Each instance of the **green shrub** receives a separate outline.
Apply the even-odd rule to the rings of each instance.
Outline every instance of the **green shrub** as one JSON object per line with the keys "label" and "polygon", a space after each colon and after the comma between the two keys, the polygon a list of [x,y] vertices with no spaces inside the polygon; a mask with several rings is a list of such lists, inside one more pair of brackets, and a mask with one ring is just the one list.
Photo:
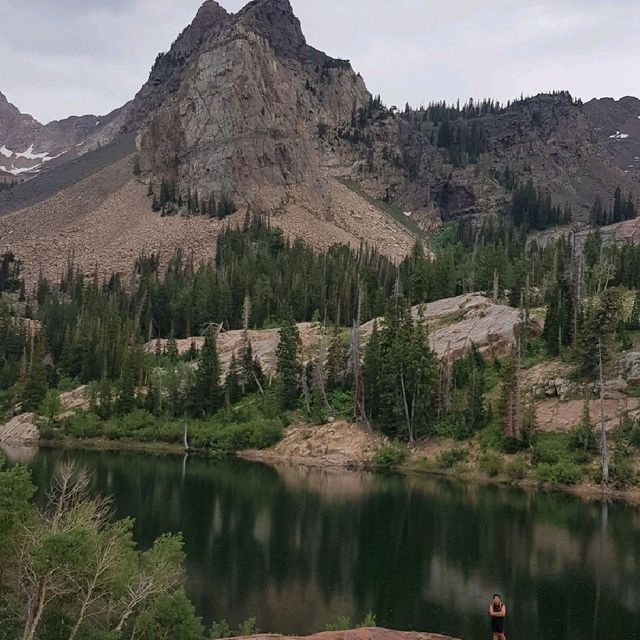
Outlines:
{"label": "green shrub", "polygon": [[337,414],[347,416],[351,415],[352,409],[352,395],[351,391],[345,391],[340,389],[336,389],[329,392],[328,397],[329,402]]}
{"label": "green shrub", "polygon": [[507,464],[505,470],[506,475],[511,481],[520,480],[526,477],[528,469],[526,460],[523,455],[519,454],[513,457]]}
{"label": "green shrub", "polygon": [[443,451],[437,456],[436,461],[437,466],[442,469],[449,469],[454,467],[454,466],[467,460],[468,456],[468,452],[464,449],[460,447],[454,447],[450,449]]}
{"label": "green shrub", "polygon": [[629,443],[632,447],[636,448],[640,448],[640,419],[636,419],[633,423],[630,429],[629,434]]}
{"label": "green shrub", "polygon": [[372,612],[368,612],[357,627],[364,628],[376,627],[376,615]]}
{"label": "green shrub", "polygon": [[259,633],[259,630],[257,626],[255,617],[252,617],[240,623],[237,634],[239,636],[250,636]]}
{"label": "green shrub", "polygon": [[584,474],[584,469],[576,464],[565,461],[553,464],[547,463],[542,463],[536,467],[536,473],[539,481],[547,483],[556,486],[567,486],[577,484],[582,478]]}
{"label": "green shrub", "polygon": [[219,621],[214,621],[212,624],[211,630],[209,634],[209,640],[219,640],[223,638],[229,638],[232,634],[229,624],[224,619]]}
{"label": "green shrub", "polygon": [[275,445],[282,437],[282,428],[274,421],[262,419],[257,419],[247,423],[236,423],[222,424],[214,420],[191,424],[189,430],[191,444],[197,448],[206,448],[226,453],[231,453],[244,449],[263,449]]}
{"label": "green shrub", "polygon": [[560,462],[567,452],[567,439],[562,437],[557,434],[540,434],[535,439],[533,443],[532,457],[533,461],[536,466],[542,464],[554,465]]}
{"label": "green shrub", "polygon": [[568,448],[573,451],[582,454],[582,458],[586,459],[590,453],[598,452],[598,442],[596,434],[591,423],[584,418],[569,432]]}
{"label": "green shrub", "polygon": [[325,631],[345,631],[351,629],[352,625],[349,617],[345,616],[341,616],[333,623],[328,623],[325,627]]}
{"label": "green shrub", "polygon": [[620,488],[634,484],[636,480],[636,471],[631,459],[625,456],[617,454],[613,456],[613,459],[610,465],[610,478],[614,485]]}
{"label": "green shrub", "polygon": [[511,454],[515,454],[522,451],[527,449],[530,445],[528,440],[526,438],[520,439],[515,438],[511,437],[504,437],[502,443],[502,450],[506,453]]}
{"label": "green shrub", "polygon": [[408,451],[404,446],[398,443],[384,444],[375,454],[372,461],[373,467],[376,469],[392,469],[396,468],[404,463],[408,456]]}
{"label": "green shrub", "polygon": [[59,428],[65,435],[78,439],[93,438],[103,435],[104,424],[97,415],[91,412],[85,413],[77,413],[70,416],[61,421]]}
{"label": "green shrub", "polygon": [[492,451],[487,451],[481,455],[478,461],[479,468],[481,472],[491,477],[496,477],[502,473],[504,466],[503,458],[498,454]]}
{"label": "green shrub", "polygon": [[502,426],[497,419],[492,421],[489,425],[479,432],[478,437],[478,442],[483,449],[492,449],[503,450]]}

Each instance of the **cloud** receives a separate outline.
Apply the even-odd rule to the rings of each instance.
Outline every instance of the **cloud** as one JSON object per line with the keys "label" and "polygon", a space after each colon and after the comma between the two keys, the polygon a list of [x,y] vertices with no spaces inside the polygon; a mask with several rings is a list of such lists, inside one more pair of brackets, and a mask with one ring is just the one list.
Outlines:
{"label": "cloud", "polygon": [[[502,100],[555,88],[565,88],[586,99],[594,96],[640,94],[640,78],[631,72],[640,64],[640,4],[635,0],[620,0],[607,4],[592,0],[501,0],[438,2],[431,0],[291,0],[310,44],[336,57],[349,58],[372,92],[379,93],[388,104],[425,103],[433,100],[491,96]],[[0,0],[0,90],[17,106],[42,121],[82,113],[105,113],[128,101],[142,85],[158,52],[166,50],[181,30],[192,20],[202,0]],[[243,0],[221,0],[226,9],[235,13],[244,4]]]}

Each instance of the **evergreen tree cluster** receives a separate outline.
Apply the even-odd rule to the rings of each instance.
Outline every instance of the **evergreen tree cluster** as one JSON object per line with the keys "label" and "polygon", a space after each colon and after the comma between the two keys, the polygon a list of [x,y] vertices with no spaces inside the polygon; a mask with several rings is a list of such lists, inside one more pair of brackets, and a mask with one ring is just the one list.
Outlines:
{"label": "evergreen tree cluster", "polygon": [[520,227],[525,231],[532,230],[542,230],[548,227],[567,224],[571,223],[571,211],[569,207],[554,206],[549,192],[543,192],[541,188],[536,188],[530,178],[525,185],[516,185],[513,191],[510,216],[516,226]]}
{"label": "evergreen tree cluster", "polygon": [[462,439],[469,437],[485,426],[489,418],[487,399],[486,364],[476,349],[472,348],[466,357],[454,361],[450,355],[440,363],[430,346],[427,325],[419,313],[415,319],[407,302],[402,296],[396,296],[389,304],[381,326],[376,323],[365,350],[363,365],[364,408],[368,420],[377,425],[387,436],[412,444],[417,438],[442,433]]}
{"label": "evergreen tree cluster", "polygon": [[479,157],[487,149],[486,137],[481,127],[475,121],[467,124],[465,120],[451,122],[446,116],[439,126],[437,136],[437,147],[449,150],[449,163],[456,167],[463,167],[470,163],[476,163]]}
{"label": "evergreen tree cluster", "polygon": [[626,198],[623,198],[621,189],[618,185],[614,193],[613,205],[608,209],[604,206],[601,197],[597,195],[591,210],[591,223],[596,226],[605,226],[632,219],[637,218],[637,209],[633,199],[633,195],[630,191]]}
{"label": "evergreen tree cluster", "polygon": [[4,292],[17,292],[24,288],[24,283],[21,277],[21,270],[22,266],[21,261],[17,259],[13,253],[9,251],[0,255],[0,295]]}
{"label": "evergreen tree cluster", "polygon": [[503,112],[506,107],[499,102],[492,99],[477,100],[469,99],[467,102],[461,105],[459,99],[455,105],[446,103],[445,101],[431,102],[426,108],[420,107],[417,111],[424,121],[429,121],[437,126],[445,122],[454,122],[460,120],[468,120],[481,117],[490,114],[495,114]]}
{"label": "evergreen tree cluster", "polygon": [[220,194],[218,199],[213,191],[206,198],[200,197],[197,190],[192,191],[188,188],[186,194],[182,193],[178,187],[175,179],[162,178],[159,187],[159,193],[156,194],[153,186],[149,185],[149,197],[152,197],[152,210],[167,215],[175,214],[185,210],[188,215],[200,215],[210,218],[223,219],[236,211],[236,207],[231,195],[224,190]]}
{"label": "evergreen tree cluster", "polygon": [[57,373],[53,361],[48,353],[45,334],[41,332],[35,333],[29,323],[12,316],[7,305],[0,303],[0,409],[4,403],[8,406],[20,403],[22,411],[32,411],[37,409],[44,398],[49,387],[57,385]]}

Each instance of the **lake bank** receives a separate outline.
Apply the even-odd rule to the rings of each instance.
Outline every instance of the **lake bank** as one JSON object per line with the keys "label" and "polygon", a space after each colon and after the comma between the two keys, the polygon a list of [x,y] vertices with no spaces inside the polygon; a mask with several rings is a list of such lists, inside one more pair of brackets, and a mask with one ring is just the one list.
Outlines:
{"label": "lake bank", "polygon": [[[562,492],[593,500],[623,500],[635,504],[640,503],[640,487],[615,488],[584,481],[574,485],[557,485],[541,482],[533,476],[535,469],[527,469],[524,478],[508,478],[503,475],[483,473],[480,468],[481,453],[478,447],[468,446],[468,456],[463,464],[455,464],[450,468],[439,468],[437,462],[442,454],[458,447],[460,443],[444,440],[429,440],[419,443],[409,452],[405,461],[388,469],[377,469],[374,457],[387,441],[380,435],[343,420],[323,425],[294,424],[284,430],[283,438],[272,447],[263,449],[245,449],[234,453],[212,452],[205,448],[189,448],[188,453],[204,457],[215,457],[236,456],[242,459],[273,464],[290,464],[308,467],[369,471],[392,471],[408,475],[446,477],[472,483],[480,483],[522,488],[528,491]],[[186,452],[183,444],[174,443],[137,441],[132,439],[76,438],[66,436],[53,439],[41,439],[39,446],[75,450],[136,451],[167,455],[182,455]],[[511,456],[503,455],[501,459],[508,460]]]}

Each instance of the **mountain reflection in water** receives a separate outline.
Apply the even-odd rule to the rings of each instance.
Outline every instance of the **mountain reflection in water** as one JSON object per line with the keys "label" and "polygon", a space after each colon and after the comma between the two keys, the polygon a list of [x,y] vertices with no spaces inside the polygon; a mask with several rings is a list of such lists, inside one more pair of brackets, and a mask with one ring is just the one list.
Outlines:
{"label": "mountain reflection in water", "polygon": [[369,611],[376,613],[378,625],[400,629],[424,629],[473,640],[488,637],[486,609],[491,594],[501,592],[508,606],[507,634],[519,639],[616,640],[640,638],[640,510],[631,504],[590,502],[569,495],[518,490],[429,478],[265,465],[235,460],[215,462],[197,458],[165,457],[129,453],[41,451],[29,462],[41,489],[62,459],[71,457],[94,473],[95,490],[114,495],[118,516],[134,516],[136,540],[144,547],[163,531],[183,531],[187,556],[188,593],[207,624],[222,617],[233,625],[253,615],[263,630],[302,634],[320,630],[343,614],[357,622]]}

